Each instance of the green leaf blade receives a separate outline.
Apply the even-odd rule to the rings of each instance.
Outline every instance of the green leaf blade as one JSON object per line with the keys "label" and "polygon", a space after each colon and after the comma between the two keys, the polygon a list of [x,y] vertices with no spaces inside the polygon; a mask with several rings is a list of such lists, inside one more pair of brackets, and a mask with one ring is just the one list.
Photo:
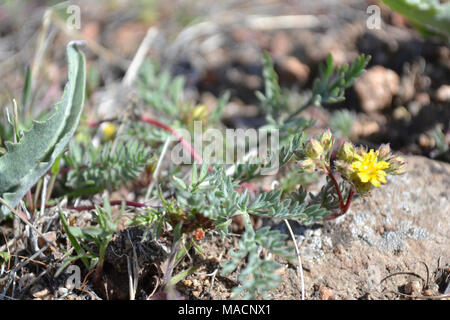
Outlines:
{"label": "green leaf blade", "polygon": [[[85,57],[77,48],[75,42],[70,42],[67,47],[68,67],[68,79],[62,99],[56,106],[55,112],[43,122],[34,121],[32,128],[25,132],[20,142],[16,144],[7,141],[7,153],[0,157],[0,195],[10,206],[15,207],[26,193],[51,167],[56,159],[60,155],[74,133],[78,125],[84,102],[85,95],[86,77]],[[4,218],[9,212],[8,208],[1,206],[0,220]]]}

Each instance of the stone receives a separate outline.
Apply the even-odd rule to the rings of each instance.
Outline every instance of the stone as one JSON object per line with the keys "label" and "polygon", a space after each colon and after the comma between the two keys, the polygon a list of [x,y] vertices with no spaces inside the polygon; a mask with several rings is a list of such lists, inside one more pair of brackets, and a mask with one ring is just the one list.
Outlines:
{"label": "stone", "polygon": [[305,64],[295,57],[291,56],[281,58],[277,61],[277,65],[279,68],[279,73],[280,81],[289,82],[298,82],[302,85],[306,84],[309,78],[310,72],[310,68]]}
{"label": "stone", "polygon": [[394,96],[398,94],[400,85],[400,79],[396,72],[378,65],[367,70],[361,77],[356,80],[354,85],[356,93],[360,101],[363,110],[368,113],[379,112],[391,105]]}
{"label": "stone", "polygon": [[333,294],[332,290],[331,290],[327,288],[321,288],[319,291],[319,299],[322,300],[332,300],[332,296]]}
{"label": "stone", "polygon": [[[418,156],[405,156],[407,163],[407,172],[401,176],[388,176],[388,183],[384,186],[374,189],[368,197],[355,199],[351,205],[349,211],[341,218],[324,223],[322,232],[332,239],[334,250],[302,243],[300,248],[303,261],[308,262],[308,269],[305,273],[305,284],[308,297],[313,297],[318,288],[326,287],[333,291],[333,299],[391,299],[406,298],[398,291],[410,281],[418,280],[408,275],[396,274],[402,272],[414,272],[426,280],[427,274],[422,262],[428,266],[431,275],[436,271],[439,257],[441,267],[450,262],[449,244],[450,240],[450,220],[448,215],[450,211],[450,164],[445,163]],[[295,278],[284,275],[283,280],[294,282]],[[283,299],[299,299],[297,295],[288,297],[285,293]],[[417,293],[418,285],[414,284],[411,292]],[[430,275],[430,289],[435,281]],[[435,295],[444,294],[436,291]],[[308,232],[308,236],[312,236],[312,232]]]}
{"label": "stone", "polygon": [[450,100],[450,85],[443,85],[439,87],[439,88],[436,92],[436,99],[440,102],[449,102]]}
{"label": "stone", "polygon": [[418,280],[415,280],[408,282],[406,286],[405,287],[405,293],[411,295],[418,295],[421,293],[422,289],[422,285],[420,281]]}

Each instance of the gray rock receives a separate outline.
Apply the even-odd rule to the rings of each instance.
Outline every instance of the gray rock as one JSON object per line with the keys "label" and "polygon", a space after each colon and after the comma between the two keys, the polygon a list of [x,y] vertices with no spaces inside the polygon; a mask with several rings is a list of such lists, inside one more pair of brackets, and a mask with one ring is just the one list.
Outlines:
{"label": "gray rock", "polygon": [[[357,298],[388,299],[401,297],[397,292],[411,280],[421,280],[417,277],[398,274],[382,281],[386,277],[397,272],[414,272],[426,280],[427,274],[424,263],[428,266],[430,273],[430,285],[434,281],[432,273],[436,271],[439,258],[441,269],[445,263],[450,263],[450,185],[450,164],[434,161],[423,157],[409,156],[407,174],[390,178],[386,186],[375,189],[369,197],[356,199],[346,215],[336,220],[325,223],[322,228],[322,238],[329,238],[334,247],[318,245],[317,236],[309,233],[301,244],[301,249],[304,260],[308,262],[308,268],[305,272],[307,296],[313,297],[316,287],[329,287],[334,293],[336,299],[353,299]],[[292,296],[285,299],[299,298]],[[295,279],[284,279],[289,282]]]}

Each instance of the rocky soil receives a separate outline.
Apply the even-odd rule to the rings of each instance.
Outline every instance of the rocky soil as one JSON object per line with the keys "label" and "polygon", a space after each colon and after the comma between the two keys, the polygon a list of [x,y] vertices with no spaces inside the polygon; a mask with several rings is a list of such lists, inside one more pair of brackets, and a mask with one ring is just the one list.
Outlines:
{"label": "rocky soil", "polygon": [[[370,197],[354,200],[348,213],[336,220],[308,228],[301,226],[295,227],[302,256],[305,280],[306,298],[313,299],[384,299],[439,298],[450,287],[450,196],[448,192],[450,185],[450,165],[418,156],[408,156],[408,172],[402,176],[393,178],[384,188],[375,190]],[[214,285],[211,289],[211,276],[191,276],[178,289],[191,298],[206,299],[226,299],[230,297],[230,288],[235,284],[233,278],[216,277]],[[283,278],[283,285],[272,295],[274,299],[301,299],[301,291],[295,265],[284,263],[280,273]],[[210,255],[206,268],[202,272],[206,274],[214,271],[217,266],[218,253],[224,260],[235,244],[229,242],[208,244],[213,239],[207,239],[205,256]],[[280,224],[280,228],[284,228],[284,224]]]}
{"label": "rocky soil", "polygon": [[[254,92],[263,89],[261,57],[264,49],[271,54],[282,86],[295,100],[309,94],[320,64],[330,52],[337,64],[349,63],[360,53],[370,54],[372,58],[367,71],[346,94],[346,102],[309,109],[301,115],[318,121],[311,134],[315,134],[330,126],[330,120],[336,110],[348,109],[355,117],[349,138],[355,143],[374,147],[390,141],[393,150],[407,154],[408,170],[405,175],[393,178],[382,188],[375,190],[368,198],[356,198],[346,215],[336,220],[307,227],[291,222],[300,247],[305,279],[306,299],[438,299],[449,293],[450,263],[450,164],[438,160],[450,161],[449,151],[439,153],[432,130],[439,129],[444,135],[444,144],[450,145],[450,47],[443,42],[424,38],[414,30],[402,16],[383,8],[381,30],[368,30],[366,6],[380,2],[370,0],[322,1],[234,1],[232,6],[219,1],[197,0],[195,5],[173,5],[184,1],[160,1],[155,7],[161,16],[142,18],[138,5],[122,5],[113,10],[103,3],[79,0],[83,14],[81,37],[98,43],[107,49],[106,54],[87,47],[88,69],[99,72],[97,81],[92,80],[92,95],[88,103],[89,117],[110,118],[114,111],[106,101],[113,96],[149,27],[158,26],[159,35],[148,57],[159,61],[174,74],[187,77],[186,95],[214,110],[220,95],[229,90],[232,96],[221,120],[228,128],[256,128],[264,123],[264,115]],[[126,254],[132,255],[125,238],[128,234],[121,230],[112,243],[114,253],[120,252],[120,260],[115,260],[110,246],[104,272],[107,286],[104,292],[94,290],[89,276],[84,291],[65,288],[65,276],[53,277],[62,260],[62,253],[45,251],[46,257],[37,263],[15,259],[15,266],[22,264],[18,289],[28,288],[14,297],[21,299],[128,299],[128,279]],[[13,16],[5,9],[0,10],[0,50],[1,106],[10,103],[10,92],[20,94],[23,83],[22,69],[34,60],[36,40],[47,2],[31,1]],[[175,272],[197,265],[201,268],[178,284],[177,289],[183,297],[190,299],[231,299],[231,288],[237,285],[235,273],[228,277],[220,276],[220,263],[229,259],[230,250],[236,247],[240,235],[223,242],[217,234],[208,233],[202,243],[203,258],[192,252]],[[51,34],[42,76],[34,98],[39,104],[36,110],[43,110],[59,99],[65,78],[63,47],[72,39],[55,26]],[[148,299],[160,282],[159,261],[152,256],[142,256],[137,299]],[[283,267],[278,271],[283,279],[282,285],[270,296],[274,299],[301,299],[301,288],[296,264],[279,261]],[[270,28],[258,25],[258,15],[272,17],[290,15],[306,15],[298,26],[279,27],[274,19]],[[48,237],[53,241],[66,240],[55,209],[48,209]],[[70,220],[80,227],[91,224],[92,212],[70,212]],[[13,239],[13,222],[0,225],[0,248],[7,249],[7,239]],[[197,17],[208,22],[192,28],[178,17],[180,11],[194,22]],[[118,199],[135,200],[136,191],[125,188]],[[155,251],[150,242],[140,247],[146,253]],[[287,231],[285,224],[281,222],[272,226]],[[136,239],[141,239],[141,230],[132,230]],[[30,251],[16,252],[28,259]],[[237,235],[240,230],[237,222],[232,229]],[[116,62],[108,60],[109,54],[118,57]],[[270,186],[273,178],[263,183]],[[8,283],[0,283],[2,290]],[[89,271],[82,269],[84,277]]]}

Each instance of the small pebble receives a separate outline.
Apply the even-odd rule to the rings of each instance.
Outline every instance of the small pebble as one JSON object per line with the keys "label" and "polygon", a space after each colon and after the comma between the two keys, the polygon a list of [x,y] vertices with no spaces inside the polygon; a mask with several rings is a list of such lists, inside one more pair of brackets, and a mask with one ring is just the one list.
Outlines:
{"label": "small pebble", "polygon": [[190,287],[193,285],[192,281],[190,280],[184,280],[183,283],[185,286]]}
{"label": "small pebble", "polygon": [[63,296],[67,294],[68,293],[68,289],[64,287],[59,287],[58,290],[58,294],[61,296]]}
{"label": "small pebble", "polygon": [[313,236],[313,231],[310,229],[309,229],[304,232],[306,233],[304,233],[306,238],[309,238]]}
{"label": "small pebble", "polygon": [[435,292],[433,290],[429,289],[428,289],[424,291],[423,294],[425,296],[431,296],[435,295]]}
{"label": "small pebble", "polygon": [[32,294],[33,297],[36,298],[41,299],[48,295],[49,294],[49,290],[48,289],[45,289],[38,291]]}
{"label": "small pebble", "polygon": [[344,253],[345,251],[345,249],[343,245],[342,244],[338,244],[334,249],[333,251],[335,254],[339,254],[339,255]]}
{"label": "small pebble", "polygon": [[450,101],[450,85],[442,85],[436,92],[436,99],[441,102],[446,102]]}
{"label": "small pebble", "polygon": [[422,290],[422,286],[420,281],[416,280],[414,280],[409,282],[408,282],[405,287],[405,293],[411,295],[418,295],[420,294]]}
{"label": "small pebble", "polygon": [[319,291],[319,299],[322,300],[332,300],[333,293],[331,289],[327,288],[321,288]]}
{"label": "small pebble", "polygon": [[323,246],[330,249],[334,246],[333,245],[332,241],[330,237],[324,237],[322,240]]}

